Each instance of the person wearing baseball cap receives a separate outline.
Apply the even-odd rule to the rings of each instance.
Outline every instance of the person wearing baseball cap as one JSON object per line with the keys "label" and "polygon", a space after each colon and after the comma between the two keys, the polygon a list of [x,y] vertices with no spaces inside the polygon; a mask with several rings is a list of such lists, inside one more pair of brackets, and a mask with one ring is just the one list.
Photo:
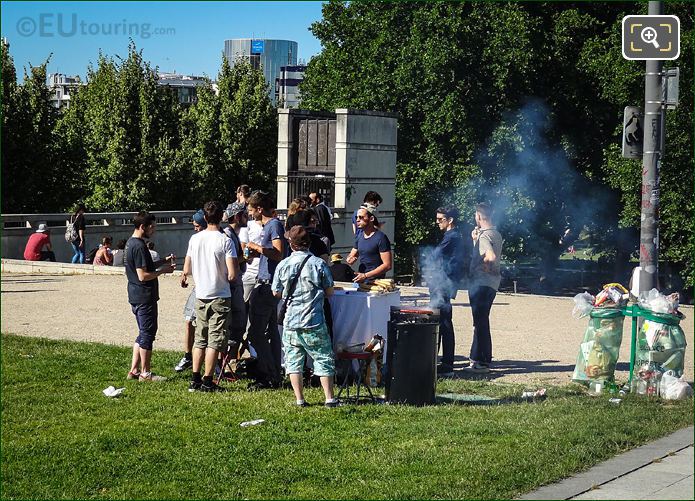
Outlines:
{"label": "person wearing baseball cap", "polygon": [[[55,262],[56,260],[54,252],[52,250],[52,245],[50,239],[50,231],[45,223],[40,223],[35,233],[30,236],[27,242],[24,252],[24,259],[28,261],[48,261]],[[48,249],[46,251],[42,250],[44,246]]]}
{"label": "person wearing baseball cap", "polygon": [[205,230],[207,227],[207,223],[205,219],[204,211],[200,208],[192,217],[192,223],[196,231]]}

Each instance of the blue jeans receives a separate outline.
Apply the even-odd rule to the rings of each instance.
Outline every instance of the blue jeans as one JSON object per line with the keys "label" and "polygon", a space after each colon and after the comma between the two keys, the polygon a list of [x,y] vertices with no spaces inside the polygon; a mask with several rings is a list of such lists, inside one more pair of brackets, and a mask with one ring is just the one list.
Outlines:
{"label": "blue jeans", "polygon": [[472,311],[474,331],[473,336],[473,340],[470,355],[470,359],[483,364],[490,364],[492,357],[492,345],[490,329],[489,316],[492,304],[496,295],[496,290],[490,287],[482,286],[478,286],[469,290],[469,298]]}
{"label": "blue jeans", "polygon": [[439,338],[441,342],[442,352],[442,364],[453,368],[455,347],[455,338],[452,317],[452,307],[451,303],[452,295],[450,292],[438,289],[430,289],[431,304],[439,309]]}
{"label": "blue jeans", "polygon": [[74,264],[84,264],[85,260],[85,255],[84,248],[85,247],[81,248],[74,242],[71,243],[73,250],[74,254],[71,261]]}

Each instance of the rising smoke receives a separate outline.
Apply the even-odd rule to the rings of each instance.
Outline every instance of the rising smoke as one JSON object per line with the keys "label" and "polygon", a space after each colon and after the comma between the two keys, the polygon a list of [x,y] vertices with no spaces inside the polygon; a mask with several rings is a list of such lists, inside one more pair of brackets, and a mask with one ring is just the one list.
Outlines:
{"label": "rising smoke", "polygon": [[[563,250],[577,238],[581,229],[606,215],[604,211],[617,211],[613,196],[606,188],[599,188],[572,165],[579,160],[573,152],[571,138],[559,136],[553,128],[553,116],[548,107],[540,99],[528,99],[520,109],[506,114],[475,157],[480,174],[442,199],[462,199],[459,193],[474,193],[474,200],[490,202],[495,210],[497,225],[505,240],[505,258],[525,257],[541,259],[544,274],[550,273]],[[434,248],[424,247],[420,249],[419,264],[427,284],[451,282],[445,272],[446,264],[430,258]],[[461,207],[463,214],[473,214],[473,207]],[[463,237],[468,241],[470,231],[462,230]]]}

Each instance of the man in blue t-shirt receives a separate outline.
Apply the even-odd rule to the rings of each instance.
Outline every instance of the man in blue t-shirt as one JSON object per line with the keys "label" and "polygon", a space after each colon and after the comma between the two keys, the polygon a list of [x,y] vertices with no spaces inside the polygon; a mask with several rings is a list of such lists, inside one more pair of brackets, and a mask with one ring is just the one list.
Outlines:
{"label": "man in blue t-shirt", "polygon": [[281,344],[277,323],[277,307],[278,301],[271,291],[272,280],[278,264],[285,256],[286,249],[284,225],[272,215],[275,208],[274,200],[269,194],[262,192],[255,192],[248,200],[249,217],[261,223],[263,227],[260,245],[249,241],[246,248],[250,250],[250,257],[259,257],[259,269],[254,288],[249,299],[249,323],[248,338],[258,353],[253,376],[256,380],[248,389],[259,389],[280,387],[281,381]]}
{"label": "man in blue t-shirt", "polygon": [[372,209],[364,206],[358,210],[356,223],[358,229],[355,240],[355,244],[346,260],[349,265],[354,264],[359,256],[360,261],[359,272],[352,281],[360,283],[366,280],[384,278],[386,273],[392,268],[391,244],[387,236],[378,229],[378,221]]}
{"label": "man in blue t-shirt", "polygon": [[141,381],[161,381],[166,378],[152,374],[150,365],[153,345],[157,329],[157,303],[159,299],[158,276],[167,273],[172,273],[175,268],[171,255],[165,259],[154,263],[144,240],[153,236],[156,227],[155,216],[144,211],[137,214],[133,221],[135,228],[133,234],[126,244],[124,264],[128,285],[128,300],[138,325],[139,334],[134,344],[131,368],[126,379],[137,379]]}

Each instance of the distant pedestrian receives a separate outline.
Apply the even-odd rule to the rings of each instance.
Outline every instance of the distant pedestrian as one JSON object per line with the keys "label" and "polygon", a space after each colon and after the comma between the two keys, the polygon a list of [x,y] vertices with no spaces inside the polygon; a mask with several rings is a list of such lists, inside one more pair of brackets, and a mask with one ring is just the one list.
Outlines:
{"label": "distant pedestrian", "polygon": [[245,245],[253,257],[260,257],[259,269],[255,284],[249,300],[249,323],[248,338],[256,350],[258,358],[253,370],[256,381],[249,388],[250,390],[276,388],[281,385],[281,343],[277,323],[277,300],[271,290],[272,279],[279,262],[285,257],[286,248],[284,227],[280,221],[273,216],[275,212],[275,202],[268,193],[256,192],[249,199],[249,216],[262,224],[261,244],[250,242]]}
{"label": "distant pedestrian", "polygon": [[229,324],[229,343],[231,354],[235,359],[239,352],[239,348],[243,345],[247,324],[248,317],[244,297],[244,286],[242,278],[243,274],[246,270],[246,261],[243,255],[242,243],[239,236],[242,229],[246,228],[248,221],[246,206],[247,205],[237,202],[225,211],[225,214],[228,225],[224,230],[225,235],[231,240],[236,254],[238,258],[239,272],[235,280],[230,282],[231,296],[231,318]]}
{"label": "distant pedestrian", "polygon": [[330,263],[329,249],[328,244],[329,244],[328,239],[319,232],[317,226],[318,221],[316,215],[312,210],[307,209],[305,210],[301,210],[295,214],[294,221],[294,225],[300,225],[306,229],[310,238],[310,243],[309,250],[313,255],[322,259],[328,264]]}
{"label": "distant pedestrian", "polygon": [[[363,199],[363,203],[361,207],[365,207],[369,209],[371,213],[376,214],[376,211],[383,201],[382,197],[377,192],[373,191],[368,191],[365,195]],[[357,222],[358,209],[354,213],[352,219],[352,224],[353,234],[356,234],[361,231]]]}
{"label": "distant pedestrian", "polygon": [[306,357],[310,356],[314,362],[314,375],[319,377],[323,388],[326,407],[334,407],[338,405],[333,395],[333,379],[335,372],[335,364],[331,340],[326,325],[323,305],[325,297],[333,294],[333,279],[326,263],[310,253],[308,249],[310,241],[308,232],[298,224],[289,230],[288,235],[289,244],[293,252],[277,266],[272,285],[273,295],[288,301],[283,326],[283,342],[285,354],[285,368],[293,388],[297,406],[307,407],[303,392],[303,374]]}
{"label": "distant pedestrian", "polygon": [[292,227],[296,225],[301,223],[296,219],[301,211],[308,209],[308,206],[305,200],[301,198],[295,198],[289,205],[287,212],[287,216],[285,222],[285,230],[288,231]]}
{"label": "distant pedestrian", "polygon": [[147,242],[147,247],[150,252],[152,258],[155,262],[160,260],[160,256],[158,252],[155,249],[155,243],[151,240]]}
{"label": "distant pedestrian", "polygon": [[[226,353],[228,346],[228,330],[231,308],[231,295],[230,282],[234,282],[239,274],[237,255],[231,240],[219,229],[223,214],[223,207],[219,202],[211,201],[205,204],[204,209],[207,228],[195,234],[190,238],[181,279],[181,287],[187,287],[187,275],[192,275],[195,283],[196,303],[196,319],[195,340],[193,349],[192,379],[188,391],[212,392],[220,390],[219,386],[213,382],[214,371],[220,354]],[[204,374],[201,378],[203,362],[205,366]]]}
{"label": "distant pedestrian", "polygon": [[[50,238],[50,231],[45,223],[40,223],[35,233],[30,236],[25,247],[24,254],[24,259],[28,261],[50,261],[55,262],[56,260],[54,252],[52,250],[52,246]],[[42,249],[46,246],[46,250]]]}
{"label": "distant pedestrian", "polygon": [[[195,291],[193,287],[184,306],[183,314],[184,316],[184,354],[180,360],[174,368],[174,372],[182,372],[192,367],[192,353],[195,335],[195,327],[196,319],[195,304],[196,302]],[[193,227],[193,231],[197,233],[207,228],[207,223],[204,217],[204,211],[201,209],[192,216],[191,221]]]}
{"label": "distant pedestrian", "polygon": [[145,238],[151,238],[156,230],[156,221],[154,215],[141,211],[133,218],[134,231],[126,245],[125,268],[128,284],[128,300],[138,325],[139,333],[134,344],[131,367],[126,379],[137,379],[141,381],[162,381],[166,378],[151,373],[151,359],[154,342],[158,326],[158,317],[157,304],[159,297],[158,277],[163,274],[173,272],[176,266],[169,261],[156,263],[152,261],[151,255],[145,244]]}
{"label": "distant pedestrian", "polygon": [[246,205],[251,194],[251,190],[249,186],[245,184],[239,186],[236,190],[236,202],[240,204]]}
{"label": "distant pedestrian", "polygon": [[470,355],[469,371],[479,373],[489,372],[492,358],[492,343],[490,329],[489,316],[491,308],[501,281],[500,264],[503,242],[502,237],[493,224],[493,209],[489,204],[481,203],[476,206],[475,218],[476,226],[472,231],[473,249],[470,265],[470,275],[469,298],[472,312],[474,329],[473,340]]}
{"label": "distant pedestrian", "polygon": [[[243,272],[242,279],[244,290],[244,300],[248,313],[248,305],[251,294],[255,286],[260,264],[260,257],[252,254],[249,249],[249,255],[244,257],[246,264],[246,270]],[[245,250],[249,243],[252,243],[260,245],[263,228],[261,223],[247,216],[247,223],[246,228],[242,227],[239,232],[239,238],[245,255],[246,254]]]}
{"label": "distant pedestrian", "polygon": [[350,266],[360,258],[359,272],[352,281],[361,283],[367,280],[384,278],[386,273],[392,268],[393,257],[391,251],[391,245],[387,236],[379,228],[379,223],[373,210],[365,205],[358,210],[357,219],[357,225],[358,231],[355,236],[355,244],[346,261]]}
{"label": "distant pedestrian", "polygon": [[77,236],[71,243],[74,253],[71,262],[74,264],[84,264],[86,256],[85,253],[86,245],[85,234],[86,228],[85,217],[84,215],[86,211],[84,204],[78,204],[76,211],[71,218],[70,223],[74,225],[77,235]]}
{"label": "distant pedestrian", "polygon": [[331,246],[335,244],[335,239],[331,224],[332,214],[330,210],[324,202],[323,195],[316,191],[314,191],[308,194],[312,202],[311,207],[316,215],[318,223],[317,228],[322,235],[328,238],[329,242],[328,246],[330,251]]}

